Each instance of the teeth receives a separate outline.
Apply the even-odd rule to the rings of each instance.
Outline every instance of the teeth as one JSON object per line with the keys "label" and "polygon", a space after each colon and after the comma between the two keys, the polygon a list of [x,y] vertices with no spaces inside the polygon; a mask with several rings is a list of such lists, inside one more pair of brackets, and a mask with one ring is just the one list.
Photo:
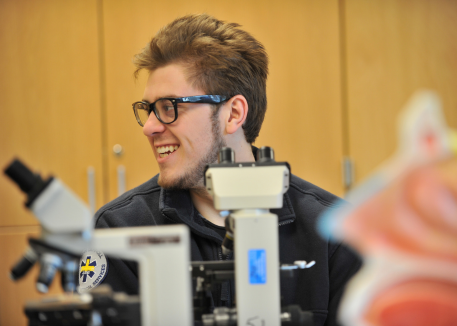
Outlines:
{"label": "teeth", "polygon": [[156,147],[156,152],[160,154],[160,157],[165,157],[161,155],[168,152],[172,153],[178,149],[179,147],[179,145],[166,145],[168,146],[164,146]]}
{"label": "teeth", "polygon": [[161,154],[169,152],[173,153],[175,151],[180,147],[177,145],[167,145],[169,146],[164,146],[156,147],[156,149],[157,153]]}

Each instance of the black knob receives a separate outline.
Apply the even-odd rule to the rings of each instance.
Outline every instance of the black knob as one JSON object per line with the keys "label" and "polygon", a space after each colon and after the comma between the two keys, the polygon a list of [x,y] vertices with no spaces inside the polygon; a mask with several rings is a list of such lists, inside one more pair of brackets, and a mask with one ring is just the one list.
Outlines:
{"label": "black knob", "polygon": [[226,164],[234,163],[235,161],[235,154],[233,150],[229,147],[223,147],[220,151],[218,157],[219,164],[220,163],[228,163]]}
{"label": "black knob", "polygon": [[37,261],[38,257],[36,253],[32,248],[28,248],[28,249],[25,254],[21,258],[12,269],[10,274],[10,278],[16,281],[25,275],[35,263]]}
{"label": "black knob", "polygon": [[273,162],[274,160],[274,152],[272,148],[267,146],[263,146],[265,147],[261,147],[257,152],[257,161],[260,162]]}

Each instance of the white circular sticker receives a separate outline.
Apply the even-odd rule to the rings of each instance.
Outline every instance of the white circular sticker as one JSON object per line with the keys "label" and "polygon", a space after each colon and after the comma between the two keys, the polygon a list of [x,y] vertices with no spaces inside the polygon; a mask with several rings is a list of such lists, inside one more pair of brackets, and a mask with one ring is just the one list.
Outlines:
{"label": "white circular sticker", "polygon": [[103,281],[107,274],[108,270],[108,264],[105,256],[102,252],[98,251],[89,250],[84,253],[81,258],[79,269],[79,293],[87,292],[98,286]]}

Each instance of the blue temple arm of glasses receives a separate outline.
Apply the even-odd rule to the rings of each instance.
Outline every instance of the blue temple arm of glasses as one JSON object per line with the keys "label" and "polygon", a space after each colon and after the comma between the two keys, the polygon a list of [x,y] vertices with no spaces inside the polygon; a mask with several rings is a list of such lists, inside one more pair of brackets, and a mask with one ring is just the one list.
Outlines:
{"label": "blue temple arm of glasses", "polygon": [[180,98],[174,99],[179,103],[187,103],[185,102],[192,103],[220,103],[224,101],[228,98],[227,96],[217,95],[201,95],[199,96],[193,96]]}

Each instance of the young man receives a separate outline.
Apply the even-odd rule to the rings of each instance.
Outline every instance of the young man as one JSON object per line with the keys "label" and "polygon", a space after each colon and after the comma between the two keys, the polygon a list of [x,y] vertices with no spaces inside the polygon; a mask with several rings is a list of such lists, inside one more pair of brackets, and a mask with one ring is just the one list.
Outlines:
{"label": "young man", "polygon": [[[221,243],[225,233],[224,220],[214,208],[212,200],[203,185],[203,174],[206,164],[217,162],[218,151],[224,146],[230,146],[235,152],[236,161],[243,162],[254,161],[256,148],[250,147],[259,133],[266,109],[266,81],[268,70],[268,57],[262,45],[236,24],[225,23],[207,15],[189,15],[178,19],[161,29],[148,45],[135,58],[136,70],[147,69],[149,76],[142,100],[133,104],[136,117],[153,150],[160,169],[160,174],[101,208],[96,215],[96,227],[103,228],[159,225],[180,223],[189,226],[191,233],[191,260],[219,260],[224,258],[221,251]],[[289,191],[284,195],[284,207],[273,211],[279,218],[280,263],[292,263],[296,260],[316,260],[317,264],[305,273],[300,273],[296,279],[280,284],[284,304],[299,304],[303,310],[313,311],[317,325],[334,325],[337,306],[345,284],[361,264],[354,255],[342,246],[326,242],[315,233],[315,221],[320,212],[329,207],[336,197],[298,178],[293,175]],[[110,259],[108,274],[104,282],[110,284],[114,290],[133,294],[138,292],[137,266],[133,263]],[[234,282],[227,282],[212,292],[213,306],[231,306],[234,298]]]}

